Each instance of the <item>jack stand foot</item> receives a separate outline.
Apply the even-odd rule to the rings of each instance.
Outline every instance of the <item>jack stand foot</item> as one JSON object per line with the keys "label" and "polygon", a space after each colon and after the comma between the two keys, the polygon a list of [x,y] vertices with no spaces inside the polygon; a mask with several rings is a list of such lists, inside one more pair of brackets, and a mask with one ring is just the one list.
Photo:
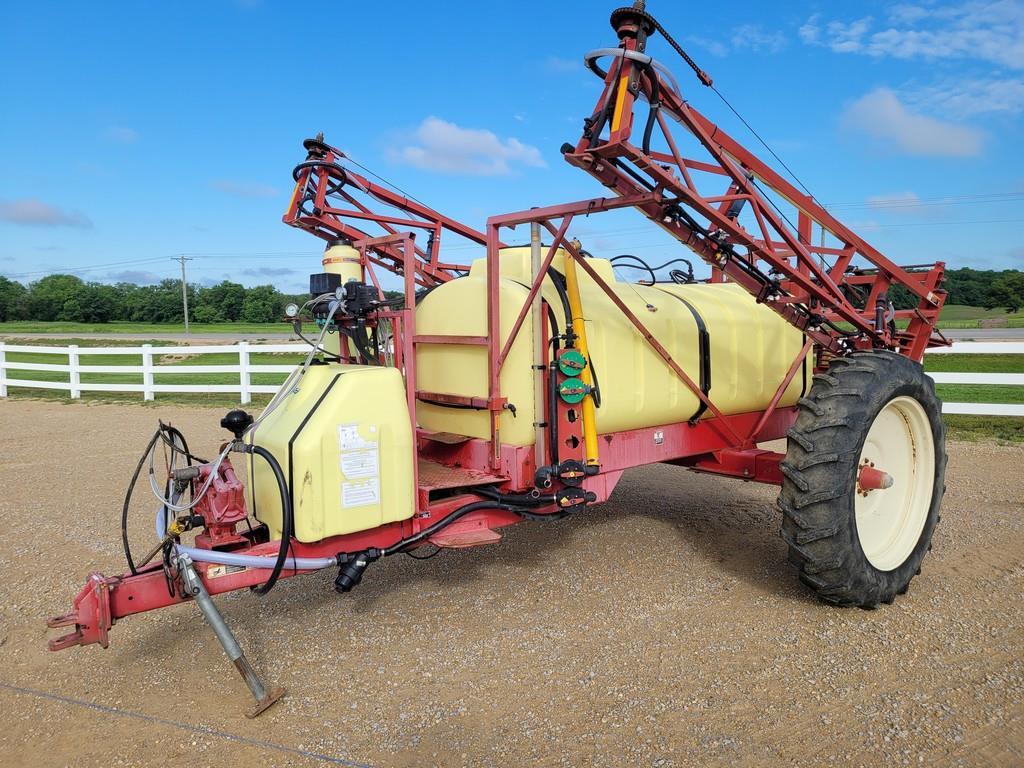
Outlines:
{"label": "jack stand foot", "polygon": [[254,718],[270,707],[286,694],[286,689],[282,687],[275,687],[266,693],[263,699],[256,702],[253,707],[245,712],[245,716],[250,719]]}
{"label": "jack stand foot", "polygon": [[246,658],[233,634],[213,602],[190,557],[184,554],[177,554],[177,566],[185,592],[194,598],[204,617],[213,630],[228,657],[238,670],[256,701],[253,707],[245,711],[246,718],[254,718],[270,707],[285,695],[285,688],[275,687],[268,691]]}

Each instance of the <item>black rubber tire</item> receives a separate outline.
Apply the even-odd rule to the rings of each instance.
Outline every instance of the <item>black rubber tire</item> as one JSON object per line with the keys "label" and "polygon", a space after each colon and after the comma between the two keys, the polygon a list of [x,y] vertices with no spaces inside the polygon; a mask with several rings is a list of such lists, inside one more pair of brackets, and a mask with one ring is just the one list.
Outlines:
{"label": "black rubber tire", "polygon": [[[798,420],[788,432],[787,458],[779,465],[784,478],[777,504],[783,515],[781,535],[789,546],[789,560],[800,568],[800,579],[814,590],[821,599],[835,605],[874,608],[906,592],[911,579],[918,574],[938,522],[946,469],[945,427],[941,417],[941,403],[921,365],[901,355],[885,351],[860,352],[834,360],[825,374],[815,376],[809,394],[798,402]],[[901,395],[917,399],[928,417],[935,449],[935,475],[931,503],[919,540],[906,561],[891,571],[880,571],[867,560],[858,537],[855,513],[856,481],[860,454],[873,420],[888,402]]]}

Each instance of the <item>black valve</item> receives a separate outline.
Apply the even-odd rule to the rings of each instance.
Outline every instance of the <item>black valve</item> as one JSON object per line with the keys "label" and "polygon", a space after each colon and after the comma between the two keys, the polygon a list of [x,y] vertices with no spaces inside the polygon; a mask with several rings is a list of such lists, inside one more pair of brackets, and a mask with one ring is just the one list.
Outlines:
{"label": "black valve", "polygon": [[335,590],[340,593],[345,593],[350,591],[359,584],[365,571],[369,564],[379,559],[382,554],[381,550],[374,548],[369,549],[349,556],[344,562],[340,563],[339,574],[335,581]]}
{"label": "black valve", "polygon": [[234,434],[236,440],[241,440],[242,436],[245,432],[252,424],[254,420],[252,415],[240,409],[230,410],[221,420],[220,424],[222,428],[226,429]]}

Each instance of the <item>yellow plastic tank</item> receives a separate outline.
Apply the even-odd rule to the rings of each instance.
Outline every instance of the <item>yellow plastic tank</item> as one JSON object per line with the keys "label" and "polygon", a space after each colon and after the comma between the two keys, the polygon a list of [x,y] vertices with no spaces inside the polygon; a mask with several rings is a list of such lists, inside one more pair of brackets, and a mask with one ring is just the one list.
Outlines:
{"label": "yellow plastic tank", "polygon": [[[726,415],[761,410],[767,406],[805,341],[802,334],[736,284],[663,284],[648,286],[618,282],[609,261],[591,258],[587,261],[695,382],[701,381],[701,330],[705,330],[711,399]],[[699,399],[671,370],[597,284],[582,270],[578,270],[590,354],[602,400],[596,414],[599,434],[674,423],[708,415],[701,412]],[[424,298],[416,311],[417,334],[486,335],[486,259],[475,260],[468,275],[438,287]],[[481,397],[487,395],[487,352],[485,347],[420,344],[417,350],[418,390]],[[501,392],[516,408],[516,417],[507,411],[500,416],[500,443],[526,445],[534,443],[534,393],[531,363],[532,327],[529,314],[501,372]],[[502,341],[507,337],[528,293],[530,281],[530,250],[527,246],[502,249],[500,291]],[[490,439],[488,412],[417,402],[417,422],[425,429]],[[793,405],[808,385],[811,362],[808,358],[787,389],[780,404]],[[548,279],[541,293],[554,311],[559,330],[565,329],[565,318],[556,291]],[[564,252],[558,252],[552,265],[558,272],[564,269]]]}
{"label": "yellow plastic tank", "polygon": [[[414,512],[413,437],[402,374],[394,368],[337,364],[312,365],[297,386],[255,430],[253,441],[271,451],[281,465],[292,490],[295,536],[301,542],[314,542],[329,537],[373,528],[382,524],[410,518]],[[269,526],[273,538],[280,538],[282,525],[280,495],[272,472],[260,457],[250,459],[249,505],[255,517]]]}

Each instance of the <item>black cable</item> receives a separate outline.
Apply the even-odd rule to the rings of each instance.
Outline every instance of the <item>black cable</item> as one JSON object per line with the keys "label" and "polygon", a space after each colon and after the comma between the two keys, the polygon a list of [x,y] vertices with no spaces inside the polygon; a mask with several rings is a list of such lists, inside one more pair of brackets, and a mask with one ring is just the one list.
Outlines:
{"label": "black cable", "polygon": [[253,445],[249,447],[253,453],[262,457],[269,465],[276,479],[281,499],[282,511],[282,522],[281,541],[277,558],[273,569],[267,581],[261,586],[253,587],[252,591],[259,595],[265,595],[273,588],[280,576],[285,564],[293,535],[294,523],[290,496],[285,478],[281,467],[273,454],[263,447],[258,445]]}
{"label": "black cable", "polygon": [[814,196],[807,187],[799,178],[746,120],[740,114],[716,87],[712,85],[710,87],[722,101],[766,149],[782,166],[800,186],[812,200]]}

